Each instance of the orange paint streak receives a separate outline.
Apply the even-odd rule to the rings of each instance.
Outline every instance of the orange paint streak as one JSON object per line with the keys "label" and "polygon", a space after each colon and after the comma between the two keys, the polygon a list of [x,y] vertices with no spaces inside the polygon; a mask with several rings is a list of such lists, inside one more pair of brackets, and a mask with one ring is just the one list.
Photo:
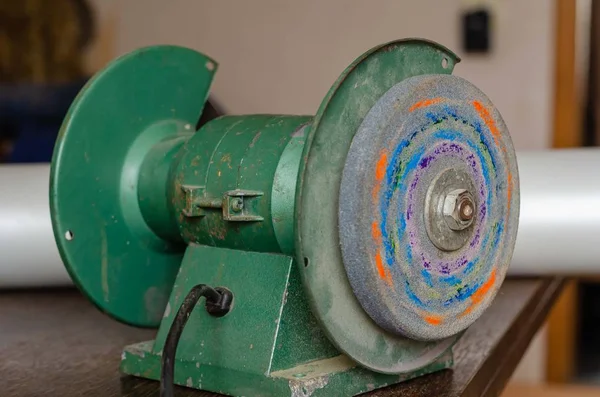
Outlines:
{"label": "orange paint streak", "polygon": [[382,240],[382,235],[378,225],[377,222],[373,222],[372,225],[372,236],[375,241],[376,244],[381,244]]}
{"label": "orange paint streak", "polygon": [[374,189],[373,187],[372,198],[374,203],[378,203],[377,202],[379,196],[380,186],[379,184],[375,184]]}
{"label": "orange paint streak", "polygon": [[511,203],[512,189],[512,175],[508,169],[507,171],[507,200],[508,198],[507,204],[508,202],[507,207],[510,212]]}
{"label": "orange paint streak", "polygon": [[375,260],[377,268],[380,278],[385,279],[386,277],[386,273],[383,263],[381,255],[378,251],[375,257]]}
{"label": "orange paint streak", "polygon": [[[380,182],[384,179],[388,160],[386,151],[382,150],[376,164],[375,174],[376,182],[373,188],[372,197],[374,202],[377,202],[380,189]],[[390,272],[384,265],[380,252],[376,252],[375,259],[376,267],[380,278],[386,282],[390,286],[392,286],[392,281]],[[377,222],[376,221],[372,223],[372,236],[375,242],[379,247],[382,243],[382,234]]]}
{"label": "orange paint streak", "polygon": [[485,108],[483,104],[478,101],[473,101],[473,105],[475,109],[478,113],[481,118],[489,129],[495,139],[500,138],[501,134],[496,125],[496,124],[487,108]]}
{"label": "orange paint streak", "polygon": [[426,322],[432,325],[437,326],[441,324],[442,322],[442,318],[438,316],[432,315],[428,315],[430,316],[425,316],[424,319]]}
{"label": "orange paint streak", "polygon": [[473,304],[477,304],[481,302],[485,296],[494,285],[496,280],[496,272],[494,269],[490,275],[486,282],[477,289],[471,298]]}
{"label": "orange paint streak", "polygon": [[[385,176],[385,171],[387,164],[387,153],[383,149],[378,160],[377,160],[375,172],[375,177],[378,182],[382,181]],[[376,183],[373,188],[372,195],[373,202],[377,202],[380,189],[380,184]]]}
{"label": "orange paint streak", "polygon": [[384,267],[382,258],[380,253],[378,251],[375,257],[376,266],[379,274],[380,278],[385,281],[388,285],[392,286],[392,281],[390,273],[389,273],[385,267]]}
{"label": "orange paint streak", "polygon": [[459,316],[462,317],[469,314],[475,306],[481,302],[485,296],[494,285],[496,281],[496,272],[493,270],[489,277],[484,284],[477,289],[471,298],[471,305],[464,310]]}
{"label": "orange paint streak", "polygon": [[[485,108],[483,104],[478,101],[473,101],[473,106],[492,134],[495,142],[498,147],[500,147],[506,154],[506,147],[500,146],[499,139],[502,136],[493,118],[487,108]],[[509,170],[507,170],[507,186],[508,210],[510,210],[511,199],[512,193],[512,176]]]}
{"label": "orange paint streak", "polygon": [[378,160],[376,164],[376,169],[375,176],[377,181],[382,181],[385,175],[385,170],[387,163],[387,153],[384,151],[382,151]]}
{"label": "orange paint streak", "polygon": [[465,309],[460,315],[460,317],[463,317],[467,315],[472,311],[473,307],[473,305],[471,305]]}
{"label": "orange paint streak", "polygon": [[441,102],[443,98],[437,97],[439,98],[435,98],[419,101],[412,105],[409,109],[410,113],[417,109],[427,107]]}

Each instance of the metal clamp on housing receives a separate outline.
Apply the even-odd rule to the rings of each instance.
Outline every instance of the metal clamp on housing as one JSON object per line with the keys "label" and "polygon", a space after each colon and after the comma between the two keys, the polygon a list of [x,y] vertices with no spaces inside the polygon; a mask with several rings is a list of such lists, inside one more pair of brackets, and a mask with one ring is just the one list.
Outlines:
{"label": "metal clamp on housing", "polygon": [[222,209],[223,219],[229,221],[238,221],[242,222],[261,221],[265,218],[253,213],[257,199],[264,194],[263,192],[237,189],[225,192],[222,199],[205,197],[205,186],[182,186],[182,189],[185,193],[185,206],[181,212],[187,217],[197,217],[206,215],[205,209]]}

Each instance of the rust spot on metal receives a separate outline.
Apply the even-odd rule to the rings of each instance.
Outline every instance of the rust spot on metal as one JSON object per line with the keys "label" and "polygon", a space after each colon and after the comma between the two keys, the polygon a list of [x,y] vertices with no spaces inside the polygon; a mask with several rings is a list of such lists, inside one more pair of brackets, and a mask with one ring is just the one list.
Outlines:
{"label": "rust spot on metal", "polygon": [[210,233],[211,236],[216,238],[220,240],[225,240],[227,233],[227,229],[224,227],[223,226],[219,227],[211,228],[209,233]]}

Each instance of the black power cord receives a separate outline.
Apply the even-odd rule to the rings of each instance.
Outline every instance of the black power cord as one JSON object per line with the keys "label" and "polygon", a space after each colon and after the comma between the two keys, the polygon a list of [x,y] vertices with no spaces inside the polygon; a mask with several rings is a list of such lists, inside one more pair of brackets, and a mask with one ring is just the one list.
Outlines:
{"label": "black power cord", "polygon": [[181,334],[185,326],[192,311],[201,297],[206,297],[206,302],[205,307],[209,314],[216,317],[222,317],[230,311],[233,299],[233,295],[228,289],[218,287],[213,288],[203,284],[199,284],[192,288],[181,305],[169,330],[163,349],[161,368],[160,397],[172,397],[174,392],[174,371],[176,351]]}

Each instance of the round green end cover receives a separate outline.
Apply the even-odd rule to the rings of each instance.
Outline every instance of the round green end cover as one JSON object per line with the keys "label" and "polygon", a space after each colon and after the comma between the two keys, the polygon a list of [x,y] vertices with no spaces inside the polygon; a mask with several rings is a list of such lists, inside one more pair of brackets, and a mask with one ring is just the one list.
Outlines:
{"label": "round green end cover", "polygon": [[55,237],[63,260],[71,277],[83,293],[103,311],[118,320],[132,325],[152,327],[159,325],[183,254],[183,247],[166,241],[156,236],[145,223],[140,210],[137,185],[139,170],[145,155],[158,142],[181,134],[192,133],[207,99],[212,78],[217,66],[213,60],[193,50],[172,46],[157,46],[137,50],[116,60],[90,80],[73,103],[64,121],[55,148],[51,171],[50,190],[51,215]]}
{"label": "round green end cover", "polygon": [[451,74],[454,66],[459,60],[452,52],[434,43],[421,40],[409,39],[389,43],[375,48],[364,54],[345,70],[330,90],[321,105],[309,133],[303,155],[296,196],[296,255],[303,281],[313,312],[336,347],[365,367],[381,373],[404,373],[416,370],[432,362],[451,347],[460,335],[456,335],[434,342],[417,341],[387,331],[376,323],[365,311],[354,293],[345,270],[340,246],[338,213],[341,181],[348,152],[355,134],[370,110],[389,89],[404,80],[418,75]]}

